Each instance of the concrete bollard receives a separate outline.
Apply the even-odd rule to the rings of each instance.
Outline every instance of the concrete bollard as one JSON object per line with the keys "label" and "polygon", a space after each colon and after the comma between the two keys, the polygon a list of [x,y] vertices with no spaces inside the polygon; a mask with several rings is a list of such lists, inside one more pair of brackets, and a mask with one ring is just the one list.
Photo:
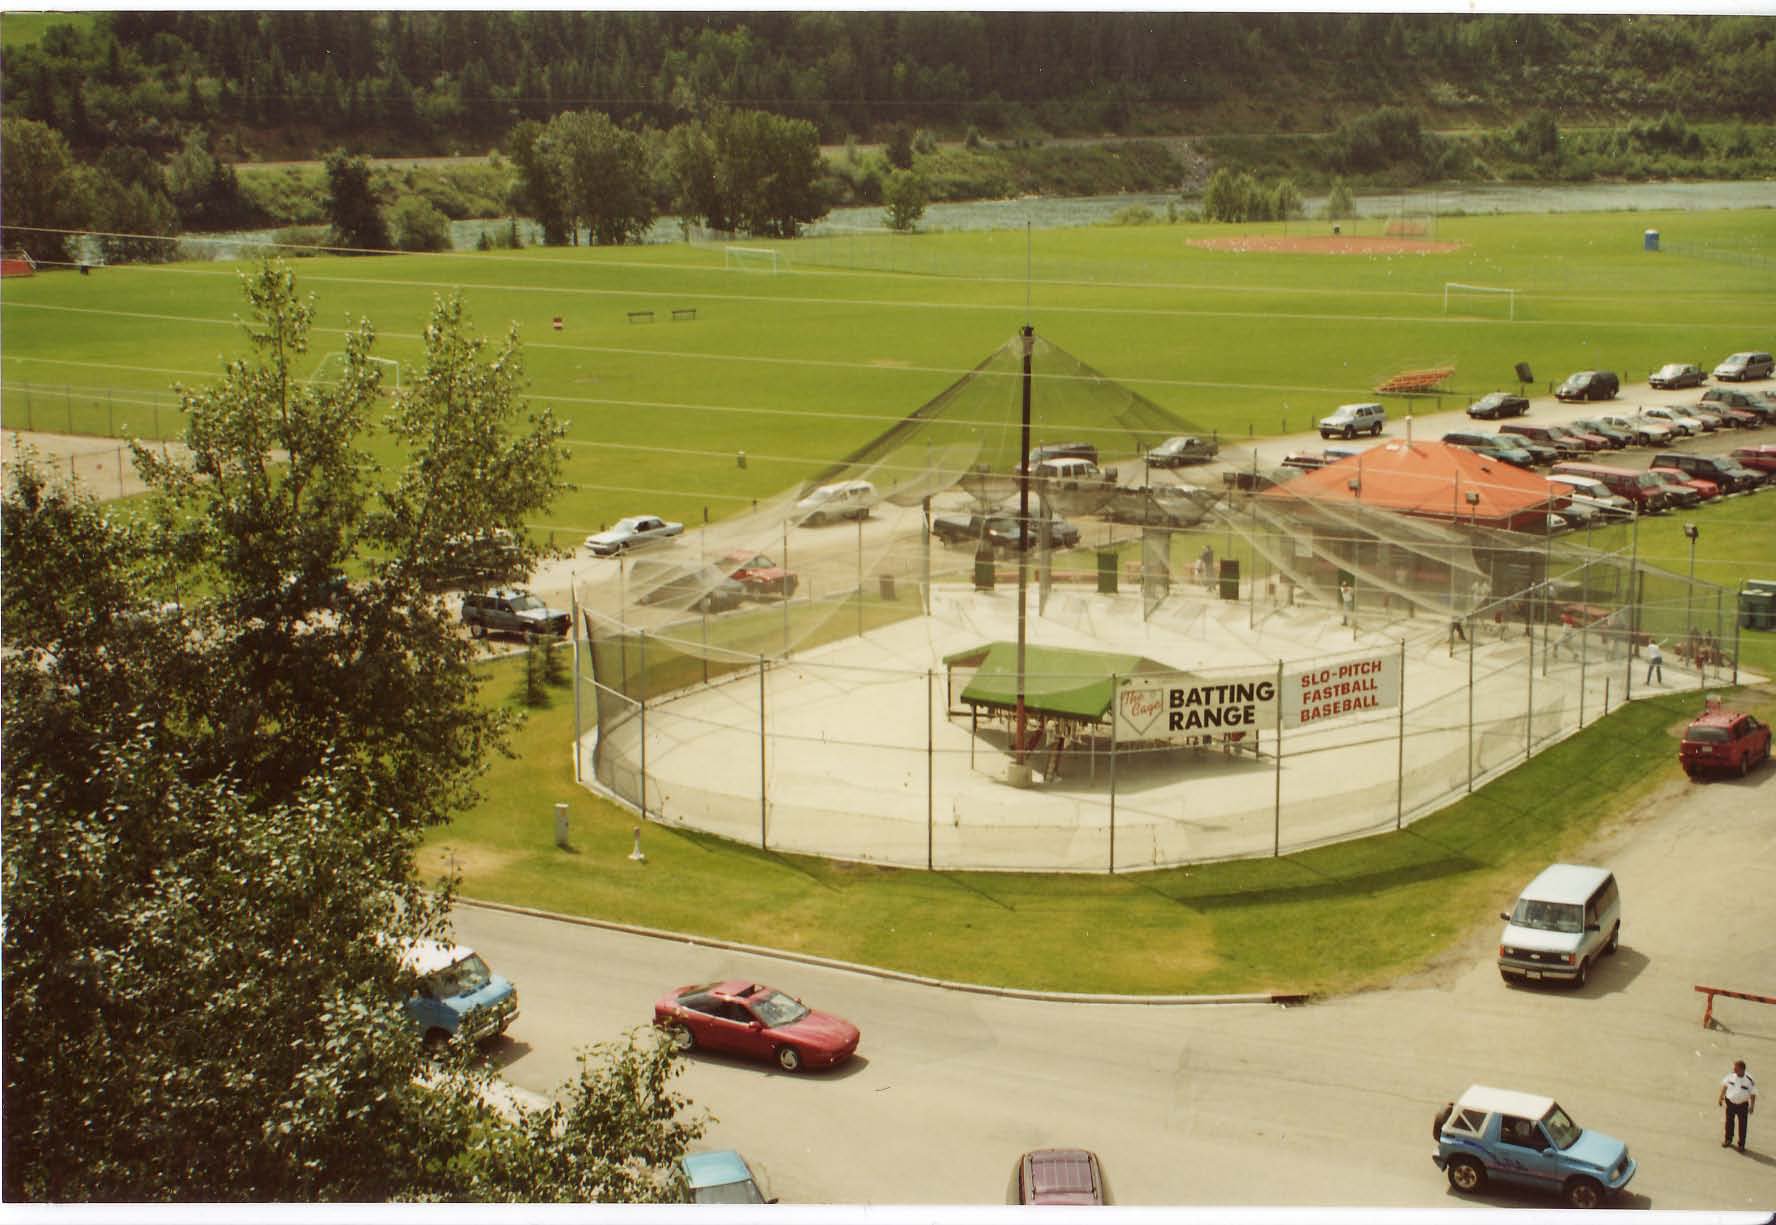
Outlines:
{"label": "concrete bollard", "polygon": [[555,803],[555,844],[562,849],[569,849],[569,834],[568,803]]}

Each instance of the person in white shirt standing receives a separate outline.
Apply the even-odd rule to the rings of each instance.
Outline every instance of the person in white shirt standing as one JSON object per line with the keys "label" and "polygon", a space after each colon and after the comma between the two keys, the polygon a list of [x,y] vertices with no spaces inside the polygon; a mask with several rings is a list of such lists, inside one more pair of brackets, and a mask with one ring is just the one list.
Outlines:
{"label": "person in white shirt standing", "polygon": [[1755,1080],[1747,1073],[1745,1060],[1735,1060],[1731,1072],[1723,1078],[1716,1103],[1725,1105],[1725,1137],[1722,1142],[1722,1147],[1732,1146],[1736,1120],[1738,1131],[1738,1151],[1745,1152],[1748,1119],[1755,1107],[1756,1095]]}

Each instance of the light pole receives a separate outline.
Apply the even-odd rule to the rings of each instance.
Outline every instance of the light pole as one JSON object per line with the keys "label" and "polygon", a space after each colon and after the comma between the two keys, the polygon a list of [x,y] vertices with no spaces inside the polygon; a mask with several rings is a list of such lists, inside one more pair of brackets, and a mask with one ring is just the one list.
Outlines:
{"label": "light pole", "polygon": [[[1029,498],[1032,463],[1030,459],[1032,358],[1034,347],[1034,326],[1027,323],[1021,331],[1022,367],[1020,454],[1022,458],[1019,482],[1019,532],[1029,532]],[[1028,548],[1021,548],[1019,552],[1016,654],[1017,682],[1014,746],[1014,763],[1020,767],[1025,764],[1026,683]],[[1021,537],[1021,543],[1027,543],[1027,537]]]}
{"label": "light pole", "polygon": [[1347,612],[1354,639],[1357,631],[1357,587],[1361,561],[1362,532],[1360,510],[1361,476],[1360,472],[1347,480],[1347,486],[1352,493],[1355,510],[1355,531],[1351,553],[1351,580],[1349,596],[1349,607],[1343,611]]}

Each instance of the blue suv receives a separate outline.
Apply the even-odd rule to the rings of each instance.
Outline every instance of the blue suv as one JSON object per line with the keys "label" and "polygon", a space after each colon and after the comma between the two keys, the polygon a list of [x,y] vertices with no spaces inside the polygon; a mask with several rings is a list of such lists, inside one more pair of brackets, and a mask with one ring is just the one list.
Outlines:
{"label": "blue suv", "polygon": [[1622,1142],[1599,1132],[1580,1128],[1551,1098],[1475,1085],[1439,1114],[1432,1129],[1439,1145],[1432,1159],[1457,1192],[1481,1192],[1491,1180],[1560,1195],[1569,1206],[1581,1208],[1599,1207],[1608,1196],[1625,1188],[1638,1168]]}
{"label": "blue suv", "polygon": [[417,989],[404,1006],[428,1049],[440,1050],[452,1041],[475,1043],[504,1032],[519,1014],[517,993],[510,982],[492,971],[471,948],[420,939],[406,945],[402,959],[403,967],[418,977]]}

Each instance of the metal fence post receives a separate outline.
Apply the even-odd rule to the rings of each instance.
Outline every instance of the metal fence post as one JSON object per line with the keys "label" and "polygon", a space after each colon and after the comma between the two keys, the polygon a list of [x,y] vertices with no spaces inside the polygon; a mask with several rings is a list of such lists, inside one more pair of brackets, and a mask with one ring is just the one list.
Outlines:
{"label": "metal fence post", "polygon": [[768,795],[766,745],[766,658],[762,653],[759,657],[759,752],[760,774],[760,823],[761,849],[768,849],[767,821]]}
{"label": "metal fence post", "polygon": [[927,840],[927,865],[928,871],[934,868],[934,810],[935,806],[934,785],[934,719],[933,712],[934,690],[934,677],[932,669],[927,669],[927,676]]}
{"label": "metal fence post", "polygon": [[1283,754],[1283,727],[1282,704],[1284,662],[1278,659],[1276,689],[1278,697],[1278,715],[1275,742],[1275,759],[1273,813],[1273,857],[1280,857],[1280,804]]}
{"label": "metal fence post", "polygon": [[1119,680],[1116,674],[1111,675],[1111,741],[1109,771],[1110,786],[1108,838],[1108,870],[1113,875],[1116,869],[1115,850],[1115,827],[1118,743],[1116,714],[1119,700]]}
{"label": "metal fence post", "polygon": [[[1406,644],[1403,637],[1400,642],[1400,675],[1398,701],[1399,707],[1397,744],[1397,785],[1396,830],[1403,828],[1404,762],[1404,747],[1406,702],[1405,683],[1406,661]],[[1278,690],[1280,698],[1281,688],[1279,684]]]}
{"label": "metal fence post", "polygon": [[1467,744],[1468,748],[1468,773],[1467,790],[1470,795],[1473,789],[1475,766],[1474,739],[1474,640],[1477,635],[1477,628],[1472,617],[1468,617],[1468,666],[1467,700],[1468,714]]}

